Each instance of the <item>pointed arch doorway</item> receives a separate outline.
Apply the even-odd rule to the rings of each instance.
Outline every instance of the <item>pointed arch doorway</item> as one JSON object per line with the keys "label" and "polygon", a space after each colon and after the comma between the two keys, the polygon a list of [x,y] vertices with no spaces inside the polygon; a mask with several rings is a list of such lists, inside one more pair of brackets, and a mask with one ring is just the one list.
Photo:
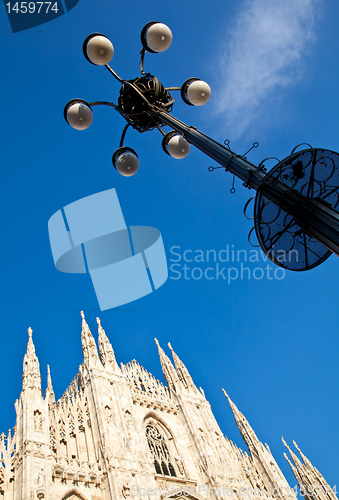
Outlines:
{"label": "pointed arch doorway", "polygon": [[[166,500],[185,500],[189,499],[190,500],[207,500],[207,495],[203,496],[192,490],[190,487],[186,488],[182,488],[178,488],[163,495],[163,499]],[[208,486],[207,489],[206,491],[208,491]]]}
{"label": "pointed arch doorway", "polygon": [[76,490],[74,489],[73,489],[67,493],[60,499],[63,500],[87,500],[87,498],[85,497]]}

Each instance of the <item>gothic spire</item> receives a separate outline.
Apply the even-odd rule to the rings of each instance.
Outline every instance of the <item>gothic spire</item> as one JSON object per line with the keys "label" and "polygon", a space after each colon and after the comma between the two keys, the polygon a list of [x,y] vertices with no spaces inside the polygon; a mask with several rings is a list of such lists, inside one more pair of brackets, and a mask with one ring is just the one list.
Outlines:
{"label": "gothic spire", "polygon": [[294,475],[297,471],[296,467],[293,465],[288,456],[284,451],[283,455],[289,464],[291,468],[294,473]]}
{"label": "gothic spire", "polygon": [[236,423],[243,438],[250,451],[252,446],[256,445],[260,442],[254,431],[247,420],[244,416],[238,409],[224,389],[222,389],[229,402],[230,406],[235,418]]}
{"label": "gothic spire", "polygon": [[50,402],[50,403],[55,401],[55,396],[52,384],[52,383],[49,364],[48,366],[47,364],[47,384],[46,397],[48,398],[48,402]]}
{"label": "gothic spire", "polygon": [[287,444],[283,437],[282,436],[282,441],[285,446],[288,450],[291,456],[294,463],[299,471],[299,472],[303,470],[304,466],[300,461],[299,459],[290,448]]}
{"label": "gothic spire", "polygon": [[84,311],[81,311],[82,323],[82,330],[81,334],[82,346],[83,354],[85,363],[89,366],[96,365],[99,360],[99,358],[96,344],[93,337],[91,332],[85,319]]}
{"label": "gothic spire", "polygon": [[98,340],[99,350],[101,361],[104,367],[108,369],[112,368],[113,370],[118,367],[115,356],[114,351],[110,342],[104,330],[101,325],[100,319],[98,317],[96,318],[98,325]]}
{"label": "gothic spire", "polygon": [[228,400],[240,432],[247,446],[256,469],[262,471],[262,479],[267,488],[286,488],[289,492],[289,486],[267,445],[265,446],[258,438],[247,420],[230,398],[223,388],[223,391]]}
{"label": "gothic spire", "polygon": [[282,437],[282,441],[289,451],[295,465],[292,464],[285,453],[284,454],[292,469],[293,473],[297,480],[300,488],[307,492],[307,494],[303,494],[306,500],[317,500],[321,499],[334,500],[338,500],[336,495],[320,472],[316,469],[302,452],[293,440],[294,445],[299,452],[303,460],[303,464],[288,446]]}
{"label": "gothic spire", "polygon": [[173,365],[170,360],[161,347],[157,339],[155,337],[156,346],[157,344],[161,364],[164,376],[171,390],[175,392],[177,387],[180,386],[180,381]]}
{"label": "gothic spire", "polygon": [[289,464],[295,477],[298,482],[299,484],[301,479],[301,478],[297,468],[295,467],[289,459],[286,453],[284,451],[284,454],[283,454],[285,458]]}
{"label": "gothic spire", "polygon": [[183,386],[187,388],[191,387],[195,389],[196,392],[198,390],[197,389],[186,367],[174,351],[170,343],[168,343],[168,347],[169,347],[172,353],[173,361],[174,359],[175,368],[177,372],[179,380],[182,382]]}
{"label": "gothic spire", "polygon": [[23,390],[30,389],[36,389],[41,392],[41,379],[39,363],[38,359],[35,353],[35,347],[32,338],[32,329],[29,327],[28,332],[29,339],[28,341],[26,354],[24,355],[23,368],[23,373],[22,382]]}
{"label": "gothic spire", "polygon": [[232,411],[235,417],[236,419],[239,413],[240,415],[240,413],[237,407],[230,398],[229,396],[223,388],[222,390],[224,394],[227,398],[230,405]]}
{"label": "gothic spire", "polygon": [[301,456],[304,463],[308,468],[313,469],[313,465],[312,464],[309,460],[302,452],[295,441],[293,439],[293,443],[295,447],[298,451]]}

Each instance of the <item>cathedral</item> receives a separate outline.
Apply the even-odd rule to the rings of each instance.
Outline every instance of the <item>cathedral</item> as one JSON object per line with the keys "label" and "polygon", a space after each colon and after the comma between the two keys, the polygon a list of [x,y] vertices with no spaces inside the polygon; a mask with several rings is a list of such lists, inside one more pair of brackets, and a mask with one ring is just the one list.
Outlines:
{"label": "cathedral", "polygon": [[[39,362],[35,352],[31,328],[23,364],[22,391],[15,404],[16,422],[13,432],[0,436],[0,500],[122,500],[126,499],[151,500],[188,498],[192,500],[236,500],[265,499],[296,500],[298,492],[289,486],[267,444],[261,443],[246,419],[224,391],[233,412],[236,423],[248,449],[248,453],[239,448],[222,434],[202,388],[197,388],[187,369],[168,343],[172,355],[173,363],[156,340],[161,364],[167,386],[157,380],[134,360],[124,365],[118,365],[110,342],[98,318],[98,348],[82,312],[81,342],[84,360],[77,374],[61,398],[56,402],[50,373],[48,369],[46,394],[42,394]],[[286,455],[305,500],[338,500],[320,473],[294,443],[301,459],[284,442],[291,458]]]}

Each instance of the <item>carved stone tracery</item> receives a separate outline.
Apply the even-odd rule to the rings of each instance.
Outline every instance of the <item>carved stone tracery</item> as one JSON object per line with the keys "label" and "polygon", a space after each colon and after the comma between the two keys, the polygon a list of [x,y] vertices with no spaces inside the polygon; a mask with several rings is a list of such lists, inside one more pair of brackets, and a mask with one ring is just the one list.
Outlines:
{"label": "carved stone tracery", "polygon": [[163,436],[159,431],[157,427],[152,424],[148,424],[146,427],[146,433],[147,441],[151,454],[154,464],[156,470],[158,474],[169,476],[176,476],[176,475],[168,449],[167,445]]}

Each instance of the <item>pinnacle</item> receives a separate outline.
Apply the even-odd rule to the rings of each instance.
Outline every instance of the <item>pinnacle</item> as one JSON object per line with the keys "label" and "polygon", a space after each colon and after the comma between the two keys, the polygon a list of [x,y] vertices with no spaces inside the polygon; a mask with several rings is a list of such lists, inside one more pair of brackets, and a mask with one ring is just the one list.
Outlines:
{"label": "pinnacle", "polygon": [[80,311],[80,312],[82,319],[82,329],[83,331],[90,332],[89,326],[88,325],[85,319],[85,316],[84,311]]}
{"label": "pinnacle", "polygon": [[289,446],[288,445],[282,435],[282,439],[281,437],[283,443],[287,449],[288,449],[292,456],[293,453]]}
{"label": "pinnacle", "polygon": [[47,365],[47,374],[48,386],[51,386],[51,380],[50,367],[51,366]]}
{"label": "pinnacle", "polygon": [[298,446],[296,442],[293,440],[293,442],[292,440],[293,444],[298,451],[301,452],[301,451]]}
{"label": "pinnacle", "polygon": [[103,335],[104,333],[105,335],[105,332],[101,324],[101,322],[100,318],[97,317],[96,319],[98,326],[98,331],[99,337]]}
{"label": "pinnacle", "polygon": [[294,466],[290,460],[287,454],[284,451],[283,455],[289,464],[292,469],[292,470],[296,470]]}
{"label": "pinnacle", "polygon": [[174,351],[172,347],[170,342],[168,342],[168,346],[171,351],[172,355],[176,368],[182,364],[181,360],[179,358],[175,352]]}
{"label": "pinnacle", "polygon": [[35,348],[32,337],[33,330],[30,326],[28,329],[28,340],[26,353],[24,356],[23,377],[22,381],[23,385],[23,390],[28,387],[33,388],[38,388],[41,392],[41,382],[39,362],[35,352]]}
{"label": "pinnacle", "polygon": [[283,435],[281,438],[284,445],[288,448],[288,446],[286,442],[283,437]]}
{"label": "pinnacle", "polygon": [[224,389],[222,387],[222,390],[225,396],[230,400],[230,398]]}

